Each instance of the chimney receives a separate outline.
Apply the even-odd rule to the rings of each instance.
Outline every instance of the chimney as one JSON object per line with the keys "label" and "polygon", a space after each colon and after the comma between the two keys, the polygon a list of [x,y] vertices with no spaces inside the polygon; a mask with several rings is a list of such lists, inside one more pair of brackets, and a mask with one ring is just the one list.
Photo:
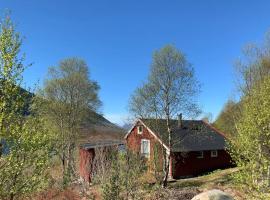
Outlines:
{"label": "chimney", "polygon": [[181,128],[182,128],[182,114],[181,112],[178,116],[178,127]]}

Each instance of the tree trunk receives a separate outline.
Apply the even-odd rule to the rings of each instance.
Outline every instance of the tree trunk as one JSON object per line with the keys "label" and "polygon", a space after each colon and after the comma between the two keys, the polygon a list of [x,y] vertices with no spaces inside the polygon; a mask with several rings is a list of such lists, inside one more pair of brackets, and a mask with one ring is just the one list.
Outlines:
{"label": "tree trunk", "polygon": [[[62,157],[61,159],[62,163],[62,168],[63,172],[62,176],[64,180],[65,174],[65,170],[66,172],[65,165],[66,162],[65,161],[65,156],[64,152],[62,152]],[[64,150],[63,149],[63,151],[64,151]]]}
{"label": "tree trunk", "polygon": [[13,200],[14,198],[14,194],[12,192],[10,195],[10,198],[8,199]]}
{"label": "tree trunk", "polygon": [[167,163],[166,161],[166,166],[164,179],[163,180],[162,187],[165,188],[167,187],[168,179],[168,175],[169,169],[168,171],[169,168]]}
{"label": "tree trunk", "polygon": [[163,181],[162,186],[163,188],[167,187],[168,178],[169,172],[170,166],[169,168],[171,156],[171,134],[170,119],[169,114],[167,114],[166,119],[167,128],[168,136],[168,143],[169,149],[167,154],[167,151],[165,151],[165,172]]}

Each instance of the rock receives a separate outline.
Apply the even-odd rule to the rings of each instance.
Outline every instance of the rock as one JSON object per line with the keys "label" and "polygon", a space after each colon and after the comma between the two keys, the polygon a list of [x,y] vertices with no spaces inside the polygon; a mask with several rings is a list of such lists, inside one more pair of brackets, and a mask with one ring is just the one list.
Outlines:
{"label": "rock", "polygon": [[228,194],[220,190],[219,190],[213,189],[215,190],[210,190],[199,194],[192,198],[191,200],[234,200],[234,198]]}

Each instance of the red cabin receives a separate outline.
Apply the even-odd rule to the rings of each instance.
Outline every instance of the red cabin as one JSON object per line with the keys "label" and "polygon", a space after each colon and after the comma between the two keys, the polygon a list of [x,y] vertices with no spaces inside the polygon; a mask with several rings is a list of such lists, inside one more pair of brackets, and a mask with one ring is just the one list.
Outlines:
{"label": "red cabin", "polygon": [[[225,135],[203,120],[183,120],[180,118],[177,120],[171,120],[172,132],[171,134],[172,140],[171,156],[169,164],[169,177],[177,179],[177,178],[194,176],[218,169],[226,168],[232,166],[231,157],[225,149],[226,147],[226,139]],[[153,161],[155,155],[157,157],[161,166],[165,152],[168,156],[169,149],[168,140],[168,135],[166,127],[166,120],[162,119],[138,119],[132,128],[125,136],[127,148],[140,153],[150,161]],[[149,162],[150,168],[153,168],[153,162]]]}

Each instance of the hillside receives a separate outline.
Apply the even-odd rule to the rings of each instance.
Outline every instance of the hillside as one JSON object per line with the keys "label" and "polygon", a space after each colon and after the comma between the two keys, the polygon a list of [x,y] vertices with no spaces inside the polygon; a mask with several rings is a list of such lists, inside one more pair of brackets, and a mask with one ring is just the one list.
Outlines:
{"label": "hillside", "polygon": [[[234,183],[232,178],[232,174],[236,173],[240,169],[236,168],[228,168],[230,169],[218,170],[202,176],[191,178],[176,180],[175,182],[171,182],[169,185],[167,195],[171,195],[174,196],[178,193],[182,195],[189,195],[189,193],[194,194],[214,189],[218,189],[226,192],[235,198],[235,200],[241,200],[245,199],[244,194],[244,193],[239,187],[239,186]],[[183,200],[185,199],[184,197]]]}
{"label": "hillside", "polygon": [[97,113],[90,110],[83,124],[80,138],[79,143],[90,142],[101,140],[124,140],[125,130],[114,124],[108,120],[100,114]]}
{"label": "hillside", "polygon": [[[101,140],[123,140],[126,130],[114,124],[108,120],[100,114],[96,112],[89,110],[85,119],[82,125],[80,138],[79,139],[79,143],[90,142]],[[27,115],[31,113],[29,113],[29,108],[31,100],[32,97],[33,99],[34,94],[22,88],[20,88],[20,92],[25,96],[26,106],[23,112]]]}

